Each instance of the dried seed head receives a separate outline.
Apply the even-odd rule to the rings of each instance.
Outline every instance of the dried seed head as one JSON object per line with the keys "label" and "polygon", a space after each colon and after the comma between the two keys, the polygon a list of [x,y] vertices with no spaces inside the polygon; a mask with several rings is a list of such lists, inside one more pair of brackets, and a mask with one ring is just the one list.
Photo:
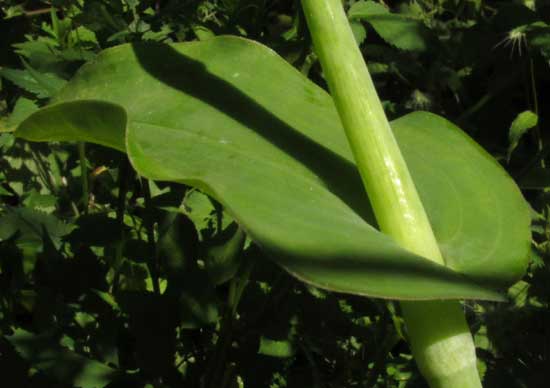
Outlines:
{"label": "dried seed head", "polygon": [[521,58],[523,51],[527,51],[527,39],[526,32],[527,26],[520,26],[511,30],[506,34],[505,38],[495,45],[494,48],[501,46],[506,47],[510,47],[511,45],[510,57],[512,57],[517,48],[517,53]]}

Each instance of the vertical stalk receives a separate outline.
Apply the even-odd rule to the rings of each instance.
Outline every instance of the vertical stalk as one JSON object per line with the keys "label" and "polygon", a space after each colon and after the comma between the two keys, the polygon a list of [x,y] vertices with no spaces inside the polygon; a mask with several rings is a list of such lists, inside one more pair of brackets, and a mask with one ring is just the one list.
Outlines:
{"label": "vertical stalk", "polygon": [[80,163],[81,176],[82,194],[82,201],[84,210],[84,214],[88,214],[89,200],[89,190],[88,173],[86,159],[85,142],[78,142],[78,151]]}
{"label": "vertical stalk", "polygon": [[[534,62],[532,58],[529,58],[529,68],[531,89],[533,101],[533,110],[535,114],[539,117],[538,94],[537,92],[536,81],[534,70]],[[541,134],[539,124],[539,120],[535,126],[534,131],[537,143],[539,153],[543,152],[544,146]],[[546,165],[545,158],[541,158],[540,162],[541,168],[545,169]]]}
{"label": "vertical stalk", "polygon": [[119,288],[120,270],[123,260],[123,253],[126,240],[124,225],[124,215],[126,211],[126,196],[128,192],[131,170],[129,162],[125,154],[121,156],[117,179],[119,187],[118,188],[118,197],[116,213],[116,220],[119,227],[119,239],[115,246],[115,252],[112,267],[114,271],[114,275],[111,289],[111,293],[117,293]]}
{"label": "vertical stalk", "polygon": [[228,354],[233,338],[233,330],[237,313],[237,309],[244,291],[249,281],[253,266],[253,261],[246,258],[239,269],[239,273],[230,282],[226,309],[221,320],[219,336],[211,359],[208,365],[209,374],[205,378],[205,382],[204,386],[208,388],[225,388],[230,377],[233,367],[227,363]]}
{"label": "vertical stalk", "polygon": [[[301,0],[314,45],[352,150],[360,173],[381,230],[405,248],[442,265],[444,262],[425,211],[388,121],[361,53],[355,41],[340,0]],[[432,388],[439,387],[459,387],[464,388],[481,387],[476,365],[475,347],[459,301],[430,301],[426,302],[402,302],[401,306],[407,327],[410,343],[417,365]]]}
{"label": "vertical stalk", "polygon": [[147,240],[150,249],[150,253],[148,256],[147,264],[152,279],[153,289],[156,294],[160,294],[160,288],[158,272],[158,266],[154,231],[153,208],[149,184],[149,180],[142,178],[142,184],[145,206],[145,211],[144,220],[146,228]]}

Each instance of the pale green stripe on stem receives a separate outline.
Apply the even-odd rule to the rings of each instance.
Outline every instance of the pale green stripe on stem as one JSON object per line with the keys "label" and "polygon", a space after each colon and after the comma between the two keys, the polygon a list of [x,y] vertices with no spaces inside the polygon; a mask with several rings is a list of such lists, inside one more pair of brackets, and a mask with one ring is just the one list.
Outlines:
{"label": "pale green stripe on stem", "polygon": [[[378,222],[382,231],[391,236],[403,247],[435,262],[445,265],[425,211],[390,126],[361,53],[358,48],[340,0],[302,0],[302,4],[315,47],[333,98]],[[456,301],[436,301],[432,302],[401,302],[415,360],[431,387],[459,387],[468,388],[481,386],[476,366],[475,349],[460,303]]]}

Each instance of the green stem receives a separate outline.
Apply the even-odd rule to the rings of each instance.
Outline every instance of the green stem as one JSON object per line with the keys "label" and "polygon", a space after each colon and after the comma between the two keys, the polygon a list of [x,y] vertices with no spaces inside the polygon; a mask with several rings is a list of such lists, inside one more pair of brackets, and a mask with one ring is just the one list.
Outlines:
{"label": "green stem", "polygon": [[[427,216],[406,164],[400,151],[361,53],[355,41],[340,0],[302,0],[302,4],[313,42],[364,184],[381,230],[405,248],[442,265],[444,262]],[[419,368],[432,387],[457,387],[468,388],[481,386],[476,366],[475,349],[460,303],[456,301],[432,301],[426,302],[402,302],[401,306],[409,334],[411,347]]]}
{"label": "green stem", "polygon": [[144,219],[146,227],[147,238],[147,242],[150,248],[150,254],[147,262],[153,285],[153,289],[156,294],[160,294],[160,288],[156,253],[156,247],[154,233],[153,208],[148,179],[143,179],[142,184],[145,206],[145,214]]}
{"label": "green stem", "polygon": [[385,369],[385,363],[391,350],[397,345],[401,338],[396,329],[395,326],[389,325],[391,318],[388,310],[387,309],[382,312],[382,320],[377,324],[380,328],[380,333],[375,336],[383,339],[380,343],[376,343],[375,346],[377,350],[374,360],[373,367],[365,374],[366,376],[364,384],[364,387],[375,387],[379,375],[382,374]]}
{"label": "green stem", "polygon": [[78,151],[80,162],[81,175],[82,195],[82,201],[84,210],[84,214],[88,214],[89,200],[89,191],[88,172],[86,160],[85,142],[78,142]]}
{"label": "green stem", "polygon": [[[531,89],[533,101],[533,110],[537,117],[539,116],[538,96],[536,84],[536,80],[534,70],[534,62],[532,58],[529,58],[529,71],[530,75]],[[538,120],[534,128],[534,132],[536,139],[539,152],[543,152],[544,146],[541,135],[539,124]],[[543,157],[540,161],[541,168],[546,168],[545,159]]]}
{"label": "green stem", "polygon": [[118,197],[116,213],[116,219],[119,230],[119,239],[115,247],[115,254],[112,266],[114,273],[111,292],[114,293],[118,292],[120,276],[120,270],[123,260],[123,254],[126,238],[124,228],[124,216],[126,209],[126,196],[128,192],[130,169],[129,162],[126,155],[121,157],[117,180],[118,180]]}
{"label": "green stem", "polygon": [[471,106],[462,113],[456,120],[456,121],[460,123],[465,121],[475,114],[488,104],[493,98],[497,96],[510,86],[516,79],[518,75],[518,72],[512,72],[506,80],[502,82],[497,86],[495,90],[490,90],[478,100],[475,104]]}
{"label": "green stem", "polygon": [[489,91],[477,101],[474,105],[467,109],[464,113],[459,116],[457,120],[458,122],[462,122],[464,121],[477,112],[481,109],[496,96],[496,93]]}
{"label": "green stem", "polygon": [[220,326],[220,332],[214,353],[208,368],[210,372],[206,378],[206,382],[205,386],[209,388],[223,388],[227,387],[223,383],[231,366],[227,361],[228,353],[233,337],[233,330],[237,313],[237,309],[243,293],[248,283],[253,267],[253,260],[245,259],[240,268],[238,275],[233,278],[230,282],[226,309],[222,318]]}

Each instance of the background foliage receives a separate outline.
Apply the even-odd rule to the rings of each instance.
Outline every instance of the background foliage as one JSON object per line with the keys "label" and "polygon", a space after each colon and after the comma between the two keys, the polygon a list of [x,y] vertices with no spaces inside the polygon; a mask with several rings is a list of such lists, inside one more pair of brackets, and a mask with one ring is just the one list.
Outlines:
{"label": "background foliage", "polygon": [[[12,387],[242,387],[422,387],[423,383],[410,356],[400,315],[392,302],[329,293],[300,283],[271,263],[212,198],[182,185],[159,184],[137,177],[122,154],[94,145],[26,143],[5,132],[0,135],[0,332],[0,370]],[[418,109],[439,113],[462,127],[496,157],[516,180],[532,207],[532,252],[529,273],[509,290],[510,303],[464,303],[475,336],[480,368],[486,387],[539,387],[549,378],[550,346],[549,196],[547,114],[543,104],[549,91],[550,43],[550,3],[543,1],[420,0],[412,1],[348,1],[350,21],[390,119]],[[56,93],[85,61],[91,60],[102,49],[123,43],[148,40],[166,42],[205,40],[222,33],[244,36],[265,43],[320,86],[326,86],[296,1],[270,0],[140,1],[136,0],[22,1],[1,1],[0,44],[0,128],[7,132]]]}

